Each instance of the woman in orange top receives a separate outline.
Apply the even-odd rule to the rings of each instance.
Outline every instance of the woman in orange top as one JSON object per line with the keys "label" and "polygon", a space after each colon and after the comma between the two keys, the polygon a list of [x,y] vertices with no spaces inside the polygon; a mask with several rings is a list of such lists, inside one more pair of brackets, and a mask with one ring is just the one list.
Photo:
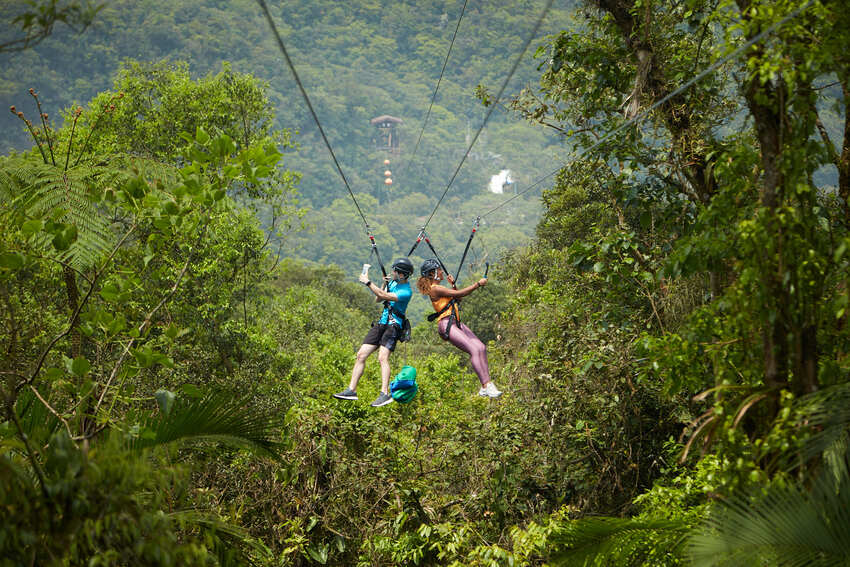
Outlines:
{"label": "woman in orange top", "polygon": [[[422,295],[428,295],[437,314],[438,330],[442,338],[470,355],[470,362],[481,383],[479,395],[494,398],[501,396],[502,392],[497,389],[490,377],[486,346],[466,325],[460,322],[457,304],[457,300],[486,285],[488,280],[484,277],[468,287],[458,290],[439,285],[445,276],[439,261],[433,258],[424,261],[420,269],[420,277],[417,282],[417,287]],[[449,275],[448,280],[452,285],[454,282]]]}

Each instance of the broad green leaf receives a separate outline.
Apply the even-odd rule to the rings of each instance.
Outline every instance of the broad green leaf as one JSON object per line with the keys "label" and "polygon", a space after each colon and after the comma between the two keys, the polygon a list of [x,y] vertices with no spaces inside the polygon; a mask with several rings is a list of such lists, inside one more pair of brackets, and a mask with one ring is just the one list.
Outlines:
{"label": "broad green leaf", "polygon": [[161,412],[167,416],[170,412],[173,406],[176,397],[174,393],[168,390],[160,389],[155,392],[156,400]]}
{"label": "broad green leaf", "polygon": [[203,393],[201,389],[196,386],[192,384],[183,384],[181,387],[181,391],[189,397],[197,399],[203,397]]}
{"label": "broad green leaf", "polygon": [[58,380],[66,375],[65,371],[59,368],[52,367],[45,370],[45,378],[51,381]]}
{"label": "broad green leaf", "polygon": [[81,356],[76,356],[73,360],[71,364],[71,369],[72,373],[76,375],[81,377],[88,373],[91,369],[91,365],[86,358]]}
{"label": "broad green leaf", "polygon": [[40,220],[30,220],[23,223],[21,227],[22,233],[26,236],[31,236],[31,235],[41,231],[44,227],[44,222]]}
{"label": "broad green leaf", "polygon": [[60,232],[56,233],[52,241],[54,248],[58,251],[64,251],[69,249],[72,244],[76,241],[78,235],[77,226],[70,225]]}
{"label": "broad green leaf", "polygon": [[100,294],[103,299],[108,302],[112,302],[117,300],[119,296],[120,290],[117,284],[110,282],[103,286],[104,287],[100,290]]}
{"label": "broad green leaf", "polygon": [[209,134],[201,127],[199,125],[196,132],[195,140],[202,145],[204,145],[209,142],[210,138]]}

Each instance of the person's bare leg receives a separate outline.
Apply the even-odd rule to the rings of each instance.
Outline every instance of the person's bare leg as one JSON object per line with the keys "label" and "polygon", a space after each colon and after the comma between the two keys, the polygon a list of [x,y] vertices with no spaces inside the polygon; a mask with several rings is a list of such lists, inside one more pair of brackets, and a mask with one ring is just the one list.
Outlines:
{"label": "person's bare leg", "polygon": [[356,355],[356,359],[355,364],[352,370],[352,374],[349,386],[349,389],[356,391],[358,383],[365,369],[366,359],[379,347],[376,345],[362,344]]}
{"label": "person's bare leg", "polygon": [[389,362],[389,357],[391,352],[388,348],[381,346],[378,353],[378,359],[380,364],[382,383],[380,392],[388,394],[389,392],[389,385],[391,372],[391,368]]}

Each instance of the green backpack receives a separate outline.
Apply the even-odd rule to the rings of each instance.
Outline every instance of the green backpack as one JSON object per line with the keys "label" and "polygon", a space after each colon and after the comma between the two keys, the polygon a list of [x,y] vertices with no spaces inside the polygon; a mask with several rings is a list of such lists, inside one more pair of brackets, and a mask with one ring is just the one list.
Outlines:
{"label": "green backpack", "polygon": [[391,383],[390,386],[390,392],[392,397],[396,402],[403,403],[408,403],[414,398],[418,390],[418,386],[416,380],[416,369],[411,366],[404,366]]}

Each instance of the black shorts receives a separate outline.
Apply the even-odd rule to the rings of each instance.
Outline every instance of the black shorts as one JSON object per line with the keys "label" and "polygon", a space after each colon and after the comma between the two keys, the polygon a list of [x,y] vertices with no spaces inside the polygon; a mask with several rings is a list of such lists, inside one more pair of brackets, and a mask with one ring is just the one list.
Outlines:
{"label": "black shorts", "polygon": [[394,350],[400,331],[399,327],[393,324],[374,324],[371,328],[363,341],[363,344],[384,346],[390,351]]}

